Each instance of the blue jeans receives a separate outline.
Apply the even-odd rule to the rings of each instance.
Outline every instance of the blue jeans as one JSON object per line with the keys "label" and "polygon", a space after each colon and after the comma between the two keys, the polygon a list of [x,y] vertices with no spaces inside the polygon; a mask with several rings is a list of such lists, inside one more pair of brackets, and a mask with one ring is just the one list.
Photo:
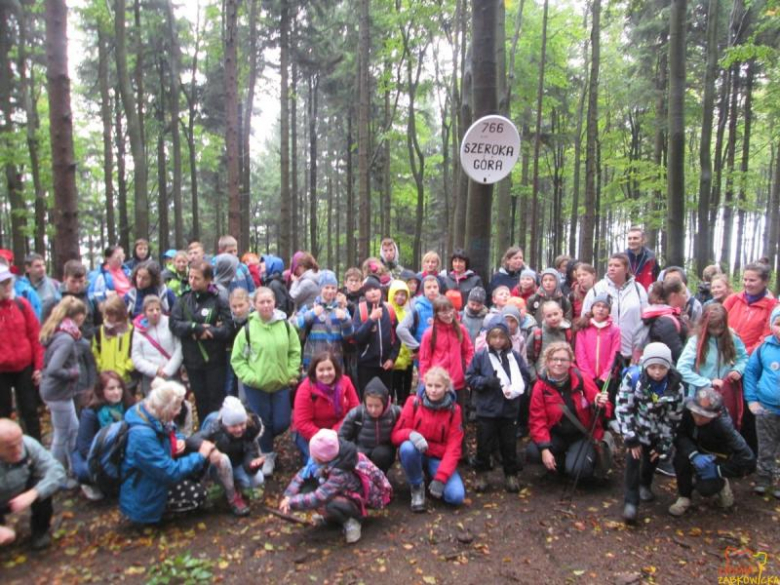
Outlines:
{"label": "blue jeans", "polygon": [[302,460],[304,464],[309,460],[310,456],[309,447],[309,442],[297,431],[293,433],[294,443],[300,452],[302,456]]}
{"label": "blue jeans", "polygon": [[274,438],[282,434],[289,428],[291,421],[291,409],[289,393],[289,388],[284,388],[275,392],[268,392],[245,386],[246,397],[250,407],[260,418],[265,428],[263,433],[259,440],[262,453],[270,453],[274,451],[273,444]]}
{"label": "blue jeans", "polygon": [[[400,462],[409,484],[416,487],[423,483],[423,465],[427,466],[427,472],[431,477],[435,476],[441,461],[440,459],[426,456],[415,448],[412,442],[408,440],[401,444],[399,452]],[[454,505],[461,505],[465,498],[465,487],[459,474],[456,470],[445,483],[443,498],[445,502]]]}
{"label": "blue jeans", "polygon": [[264,476],[261,469],[258,469],[255,473],[251,475],[246,472],[243,466],[238,466],[233,469],[233,475],[236,488],[245,489],[251,489],[259,487],[264,484]]}

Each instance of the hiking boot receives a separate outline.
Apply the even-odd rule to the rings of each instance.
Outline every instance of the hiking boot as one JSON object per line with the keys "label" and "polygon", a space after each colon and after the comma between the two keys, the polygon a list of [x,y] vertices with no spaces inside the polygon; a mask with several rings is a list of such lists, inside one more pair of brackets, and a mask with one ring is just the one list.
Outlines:
{"label": "hiking boot", "polygon": [[229,500],[229,504],[232,512],[235,516],[242,517],[250,515],[250,509],[244,500],[242,496],[240,491],[236,491],[232,499]]}
{"label": "hiking boot", "polygon": [[485,492],[488,488],[488,481],[486,476],[483,472],[479,474],[477,474],[474,489],[477,492]]}
{"label": "hiking boot", "polygon": [[639,496],[641,502],[651,502],[655,500],[655,495],[649,486],[640,485],[639,490]]}
{"label": "hiking boot", "polygon": [[267,478],[272,476],[275,469],[276,463],[276,452],[264,453],[265,460],[262,466],[262,471],[263,475]]}
{"label": "hiking boot", "polygon": [[349,518],[343,525],[346,542],[348,544],[353,544],[359,541],[361,537],[361,525],[359,521],[353,518]]}
{"label": "hiking boot", "polygon": [[771,488],[772,486],[772,481],[771,477],[767,476],[759,476],[754,487],[754,493],[764,496]]}
{"label": "hiking boot", "polygon": [[655,471],[660,474],[670,477],[676,477],[676,474],[671,458],[669,458],[660,461]]}
{"label": "hiking boot", "polygon": [[633,524],[636,522],[638,513],[637,506],[631,503],[627,503],[624,505],[623,516],[624,521],[628,524]]}
{"label": "hiking boot", "polygon": [[690,508],[691,504],[690,498],[678,497],[677,501],[668,508],[668,512],[672,515],[678,517],[683,515]]}
{"label": "hiking boot", "polygon": [[32,550],[36,551],[40,551],[50,547],[51,543],[51,536],[49,531],[38,534],[33,534],[30,542],[30,546]]}
{"label": "hiking boot", "polygon": [[327,519],[322,515],[317,513],[313,513],[311,517],[311,522],[314,527],[322,527],[327,525]]}
{"label": "hiking boot", "polygon": [[81,487],[82,494],[90,501],[99,501],[104,498],[104,494],[96,487],[89,484],[82,484]]}
{"label": "hiking boot", "polygon": [[425,487],[423,483],[418,486],[411,486],[411,510],[414,512],[421,512],[425,511]]}
{"label": "hiking boot", "polygon": [[520,489],[519,483],[516,475],[509,475],[505,477],[505,491],[509,493],[518,493]]}
{"label": "hiking boot", "polygon": [[721,491],[717,495],[717,502],[719,507],[723,509],[731,508],[734,504],[734,496],[728,479],[724,479],[724,486]]}

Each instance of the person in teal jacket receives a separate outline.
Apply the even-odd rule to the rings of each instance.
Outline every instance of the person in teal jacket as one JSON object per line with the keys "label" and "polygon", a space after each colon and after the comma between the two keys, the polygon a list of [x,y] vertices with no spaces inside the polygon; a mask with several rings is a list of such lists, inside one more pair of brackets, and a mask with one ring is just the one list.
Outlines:
{"label": "person in teal jacket", "polygon": [[742,378],[748,362],[748,355],[744,344],[738,335],[728,327],[728,314],[721,304],[711,304],[704,308],[697,334],[689,338],[677,362],[677,368],[688,388],[688,396],[693,396],[697,390],[711,386],[720,389],[726,379],[735,382]]}
{"label": "person in teal jacket", "polygon": [[[777,457],[780,453],[780,306],[776,306],[771,313],[769,326],[772,334],[766,337],[764,341],[752,354],[745,371],[744,384],[744,396],[749,408],[756,418],[756,428],[758,440],[758,454],[757,473],[758,477],[754,490],[761,495],[772,489],[772,484],[776,473]],[[773,493],[774,497],[780,499],[780,486],[776,485]]]}
{"label": "person in teal jacket", "polygon": [[262,454],[265,458],[263,469],[264,477],[272,476],[275,465],[274,438],[285,432],[290,427],[291,415],[290,386],[297,384],[301,365],[301,346],[297,330],[286,321],[286,314],[275,307],[275,296],[271,288],[261,287],[254,293],[255,313],[250,314],[247,323],[234,340],[231,362],[236,375],[243,384],[249,405],[262,421],[265,431],[259,439]]}
{"label": "person in teal jacket", "polygon": [[180,410],[185,394],[184,386],[172,381],[166,381],[154,385],[148,397],[142,402],[132,407],[125,415],[125,421],[130,425],[125,454],[121,469],[122,482],[119,497],[120,512],[135,524],[159,523],[165,511],[181,512],[199,508],[205,501],[205,492],[197,480],[209,460],[221,456],[210,441],[203,441],[197,452],[184,454],[185,447],[184,438],[176,435],[173,420]]}

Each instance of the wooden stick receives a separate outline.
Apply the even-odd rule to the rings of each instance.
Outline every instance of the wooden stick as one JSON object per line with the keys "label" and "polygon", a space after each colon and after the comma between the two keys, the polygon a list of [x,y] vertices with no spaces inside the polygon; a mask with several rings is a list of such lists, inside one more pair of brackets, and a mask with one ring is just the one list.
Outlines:
{"label": "wooden stick", "polygon": [[266,505],[262,505],[263,510],[284,520],[289,522],[303,525],[308,526],[314,526],[314,523],[310,521],[302,519],[294,515],[290,514],[286,514],[274,508],[272,508]]}

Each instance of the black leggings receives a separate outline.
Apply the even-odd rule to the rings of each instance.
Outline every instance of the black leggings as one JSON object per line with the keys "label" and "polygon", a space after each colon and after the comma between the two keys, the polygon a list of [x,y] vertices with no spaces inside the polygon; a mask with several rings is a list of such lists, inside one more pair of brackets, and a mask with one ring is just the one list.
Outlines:
{"label": "black leggings", "polygon": [[16,405],[26,434],[40,442],[41,438],[40,424],[37,411],[38,402],[37,393],[32,381],[32,364],[19,372],[6,372],[0,373],[0,418],[10,418],[13,411],[12,393],[15,389]]}

